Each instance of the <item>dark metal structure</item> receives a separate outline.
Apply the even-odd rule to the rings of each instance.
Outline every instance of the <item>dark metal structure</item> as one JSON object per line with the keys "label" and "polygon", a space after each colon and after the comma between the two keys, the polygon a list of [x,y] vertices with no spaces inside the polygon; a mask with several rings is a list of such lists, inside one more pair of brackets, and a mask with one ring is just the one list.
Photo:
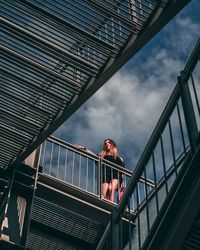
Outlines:
{"label": "dark metal structure", "polygon": [[[98,249],[124,249],[124,244],[129,249],[196,249],[200,249],[199,217],[200,207],[198,200],[200,188],[200,170],[199,166],[200,158],[200,105],[199,107],[200,94],[198,89],[200,80],[199,78],[200,40],[199,40],[185,68],[181,72],[174,90],[160,118],[138,163],[122,199],[112,213],[111,223],[107,228],[107,234],[103,237]],[[128,243],[123,241],[123,229],[121,222],[123,212],[128,207],[130,215],[130,201],[132,195],[135,195],[137,202],[136,217],[134,221],[136,224],[136,230],[129,225],[129,238]],[[153,191],[149,191],[146,182],[143,204],[139,200],[139,179],[142,175],[146,178],[150,175],[155,183],[155,187]]]}
{"label": "dark metal structure", "polygon": [[[0,2],[1,43],[0,48],[0,93],[1,97],[0,106],[0,223],[1,227],[0,238],[0,249],[55,250],[64,249],[68,250],[99,249],[112,250],[125,249],[170,249],[195,250],[200,248],[199,218],[200,208],[199,198],[200,188],[200,137],[199,72],[200,40],[197,44],[186,66],[178,78],[175,88],[133,173],[104,161],[98,157],[67,143],[52,137],[44,141],[54,130],[89,98],[108,79],[179,11],[189,1],[153,0],[100,1],[56,0],[7,0]],[[126,187],[122,200],[112,203],[101,198],[101,189],[102,169],[106,166],[124,175]]]}
{"label": "dark metal structure", "polygon": [[0,0],[0,9],[1,40],[0,49],[1,98],[0,109],[0,134],[1,142],[0,146],[1,168],[6,168],[20,163],[50,135],[76,110],[91,96],[154,35],[190,1],[188,0],[177,1],[171,0],[112,0],[100,0],[96,1],[90,0],[81,1],[77,0]]}
{"label": "dark metal structure", "polygon": [[[200,47],[199,40],[186,66],[179,76],[175,88],[133,173],[105,162],[96,156],[56,138],[50,138],[42,144],[40,148],[23,163],[16,166],[13,171],[1,168],[0,174],[1,194],[0,200],[1,218],[1,238],[0,245],[1,249],[34,249],[38,250],[53,249],[135,249],[180,249],[184,250],[191,249],[198,250],[200,245],[199,222],[200,203],[198,202],[200,189],[200,171],[199,167],[200,157],[199,133],[200,121],[199,65]],[[124,174],[126,182],[126,188],[123,196],[118,204],[109,202],[101,199],[101,168],[106,165]]]}

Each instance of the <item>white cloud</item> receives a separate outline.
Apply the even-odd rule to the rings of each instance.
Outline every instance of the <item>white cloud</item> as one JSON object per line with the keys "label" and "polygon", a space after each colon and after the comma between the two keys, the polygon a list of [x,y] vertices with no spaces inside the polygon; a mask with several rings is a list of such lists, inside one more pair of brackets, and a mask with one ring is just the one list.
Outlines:
{"label": "white cloud", "polygon": [[189,57],[188,52],[191,52],[193,48],[195,43],[199,37],[200,23],[196,22],[193,22],[191,18],[189,17],[183,18],[182,17],[175,19],[175,22],[170,27],[168,31],[170,41],[166,40],[165,41],[166,46],[168,42],[168,44],[170,44],[171,49],[171,53],[172,53],[176,52],[176,56],[179,56],[186,53]]}
{"label": "white cloud", "polygon": [[[150,135],[158,120],[165,105],[171,94],[172,90],[176,83],[177,77],[186,63],[185,59],[191,52],[196,40],[197,34],[199,34],[200,27],[199,23],[193,23],[190,18],[183,18],[179,17],[169,26],[168,26],[163,34],[163,38],[149,53],[142,62],[134,62],[136,66],[131,69],[128,66],[120,71],[103,87],[72,117],[54,134],[65,139],[71,138],[70,142],[85,145],[96,152],[100,152],[102,143],[105,138],[112,138],[116,141],[126,160],[134,165],[143,150]],[[133,66],[134,57],[132,63]]]}
{"label": "white cloud", "polygon": [[[139,82],[138,78],[131,73],[124,75],[123,72],[118,74],[110,80],[108,84],[98,91],[98,92],[88,103],[85,111],[84,112],[84,120],[86,121],[86,125],[82,128],[79,117],[76,122],[73,121],[73,130],[72,125],[69,130],[64,126],[65,133],[70,130],[73,135],[73,142],[76,143],[83,144],[97,152],[100,151],[102,142],[106,138],[114,138],[122,151],[124,142],[131,147],[144,147],[148,137],[161,113],[161,109],[169,96],[169,88],[162,84],[155,84],[155,88],[147,84],[144,85]],[[158,80],[154,77],[154,83]]]}

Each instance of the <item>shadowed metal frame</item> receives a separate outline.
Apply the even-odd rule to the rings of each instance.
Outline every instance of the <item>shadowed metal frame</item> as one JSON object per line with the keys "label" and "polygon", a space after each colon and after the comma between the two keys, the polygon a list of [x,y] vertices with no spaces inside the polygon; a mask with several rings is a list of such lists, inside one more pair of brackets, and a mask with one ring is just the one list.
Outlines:
{"label": "shadowed metal frame", "polygon": [[59,0],[12,0],[0,2],[0,24],[1,30],[0,59],[0,141],[0,168],[6,168],[11,167],[21,162],[51,134],[91,96],[122,66],[143,46],[172,18],[189,2],[188,0],[180,1],[163,0],[158,1],[152,0],[97,1]]}

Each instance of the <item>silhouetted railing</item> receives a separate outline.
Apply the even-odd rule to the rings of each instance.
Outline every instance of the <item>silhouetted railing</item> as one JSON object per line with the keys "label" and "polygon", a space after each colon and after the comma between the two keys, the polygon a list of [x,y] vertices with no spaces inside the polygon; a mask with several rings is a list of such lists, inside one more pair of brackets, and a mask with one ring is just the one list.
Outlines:
{"label": "silhouetted railing", "polygon": [[[129,182],[123,197],[112,214],[112,218],[104,236],[101,240],[97,249],[142,249],[144,243],[149,234],[156,219],[160,211],[170,192],[170,190],[178,175],[180,170],[184,163],[188,154],[193,155],[199,142],[200,113],[199,110],[200,81],[198,71],[199,67],[198,60],[200,52],[200,42],[198,42],[184,70],[178,78],[178,82],[160,118],[140,159],[139,160],[132,177]],[[123,241],[123,233],[124,229],[121,225],[121,216],[125,210],[130,212],[129,203],[134,196],[137,204],[136,215],[136,227],[132,227],[132,222],[130,217],[129,224],[129,234],[128,241]],[[140,188],[140,177],[144,175],[144,203],[140,202],[139,192]],[[146,181],[147,178],[153,180],[155,186],[153,190],[149,192]]]}
{"label": "silhouetted railing", "polygon": [[[89,153],[52,136],[41,145],[41,150],[40,163],[43,167],[43,174],[60,180],[70,185],[85,191],[101,199],[101,193],[102,171],[103,166],[109,167],[118,171],[118,175],[123,174],[126,188],[123,196],[113,212],[106,231],[99,243],[98,249],[142,249],[144,243],[151,231],[152,227],[156,220],[164,203],[167,199],[171,189],[188,155],[193,155],[199,142],[200,122],[200,108],[199,103],[200,87],[198,69],[198,59],[200,52],[200,43],[199,41],[185,68],[178,77],[178,81],[170,98],[133,172],[110,163],[93,154]],[[129,220],[129,232],[128,239],[124,240],[124,231],[121,221],[124,212]],[[118,203],[118,196],[116,192],[115,203]],[[131,216],[133,211],[135,216]]]}
{"label": "silhouetted railing", "polygon": [[[41,149],[40,164],[43,168],[43,174],[56,178],[68,184],[85,191],[101,199],[101,184],[106,176],[102,176],[103,168],[111,168],[111,176],[113,171],[117,171],[118,177],[122,176],[125,186],[126,187],[132,175],[131,171],[105,160],[100,158],[98,155],[90,153],[83,149],[80,149],[73,145],[59,139],[51,136],[41,145]],[[140,180],[140,190],[139,194],[141,202],[144,198],[145,182],[147,182],[147,188],[150,192],[154,187],[154,182],[149,179],[146,179],[142,176]],[[131,199],[131,210],[135,210],[137,206],[134,196]],[[116,191],[115,200],[116,204],[118,201],[118,191],[120,187],[118,185],[118,190]]]}

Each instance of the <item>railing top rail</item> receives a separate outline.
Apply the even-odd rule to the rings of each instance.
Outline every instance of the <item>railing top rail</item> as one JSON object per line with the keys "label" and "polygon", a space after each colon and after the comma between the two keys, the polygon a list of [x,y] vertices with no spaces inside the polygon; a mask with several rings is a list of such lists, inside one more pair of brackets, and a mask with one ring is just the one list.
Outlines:
{"label": "railing top rail", "polygon": [[117,210],[120,211],[125,207],[128,200],[141,176],[145,166],[149,160],[151,156],[152,152],[156,145],[166,125],[169,118],[173,111],[174,106],[180,96],[179,87],[177,84],[160,118],[148,142],[137,164],[133,174],[125,192],[117,207]]}
{"label": "railing top rail", "polygon": [[124,168],[120,166],[105,159],[103,159],[98,155],[94,153],[90,152],[87,152],[87,151],[83,149],[79,149],[74,145],[67,142],[61,139],[54,136],[50,136],[47,140],[48,141],[53,142],[59,145],[64,147],[69,148],[74,151],[82,155],[87,156],[87,157],[92,159],[97,160],[101,159],[102,162],[109,166],[110,166],[115,169],[119,170],[128,175],[132,175],[133,173],[133,172],[126,168]]}
{"label": "railing top rail", "polygon": [[86,150],[79,149],[74,145],[67,142],[61,139],[51,135],[51,136],[47,138],[47,141],[49,141],[57,144],[63,147],[68,148],[69,148],[74,151],[83,155],[85,155],[90,158],[93,159],[97,160],[98,159],[98,155],[94,153],[92,154],[91,152],[87,152]]}
{"label": "railing top rail", "polygon": [[[172,113],[177,102],[180,97],[180,87],[178,83],[178,81],[167,104],[149,140],[137,164],[131,179],[129,182],[125,192],[122,198],[117,206],[117,210],[119,214],[125,207],[127,203],[129,198],[132,194],[136,186],[138,181],[139,181],[144,170],[144,168],[151,156],[152,152],[157,144],[160,137]],[[200,50],[200,39],[199,39],[184,69],[186,79],[188,79],[197,62],[199,58]]]}
{"label": "railing top rail", "polygon": [[198,39],[197,44],[196,42],[195,48],[194,48],[190,57],[188,60],[186,65],[183,71],[185,75],[184,76],[186,81],[188,80],[191,73],[194,69],[195,66],[197,62],[200,58],[200,39]]}
{"label": "railing top rail", "polygon": [[[133,175],[133,171],[130,170],[125,167],[125,168],[120,166],[105,159],[103,159],[98,155],[97,155],[94,153],[88,152],[83,149],[79,149],[74,145],[67,142],[61,139],[54,136],[50,136],[47,140],[48,141],[54,143],[63,147],[68,148],[77,153],[97,162],[100,160],[104,163],[106,164],[106,166],[110,167],[119,171],[120,171],[120,173],[124,174],[129,177],[130,177]],[[146,183],[147,181],[148,185],[154,187],[154,181],[153,181],[150,179],[146,178]],[[145,179],[142,175],[139,181],[144,182],[145,180]]]}

